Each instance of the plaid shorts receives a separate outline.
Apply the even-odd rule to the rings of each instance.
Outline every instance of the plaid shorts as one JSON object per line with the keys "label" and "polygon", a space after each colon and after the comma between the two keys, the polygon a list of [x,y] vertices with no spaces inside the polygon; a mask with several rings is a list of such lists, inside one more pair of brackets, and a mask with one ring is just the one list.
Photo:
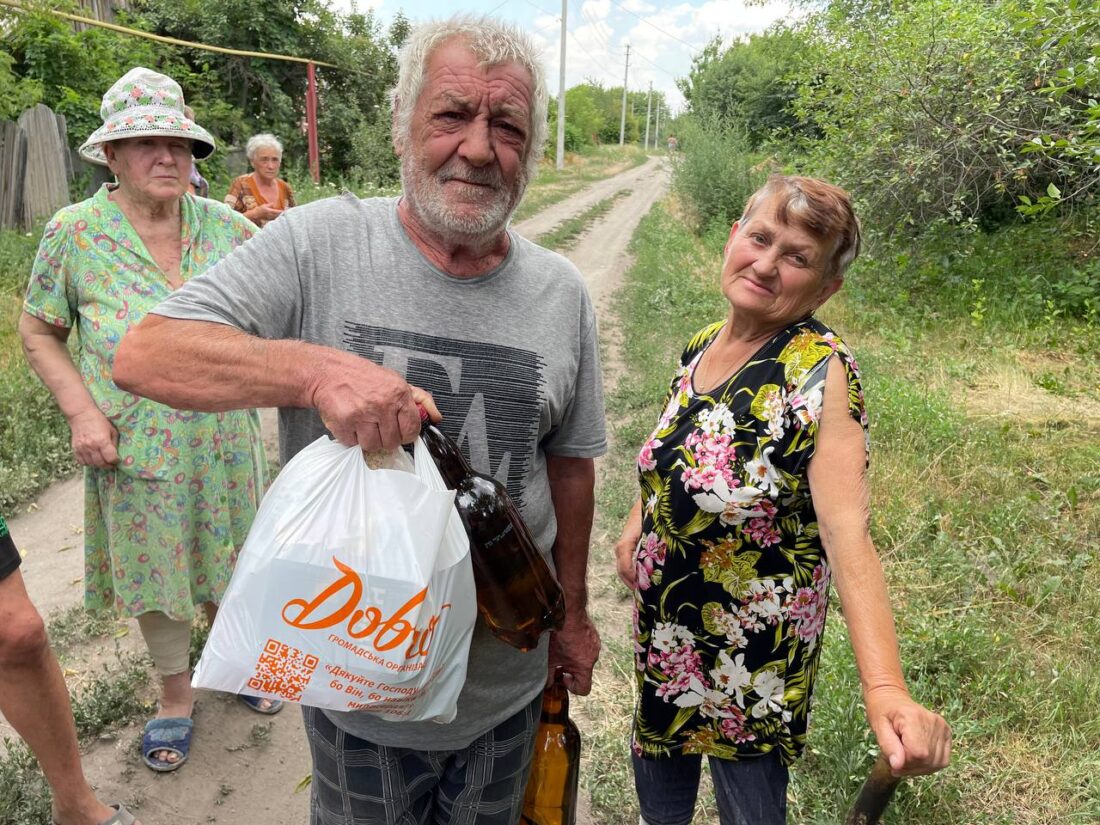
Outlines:
{"label": "plaid shorts", "polygon": [[319,708],[301,707],[313,761],[311,792],[311,825],[492,825],[514,825],[519,821],[542,700],[540,693],[532,703],[461,750],[425,751],[376,745],[337,728]]}

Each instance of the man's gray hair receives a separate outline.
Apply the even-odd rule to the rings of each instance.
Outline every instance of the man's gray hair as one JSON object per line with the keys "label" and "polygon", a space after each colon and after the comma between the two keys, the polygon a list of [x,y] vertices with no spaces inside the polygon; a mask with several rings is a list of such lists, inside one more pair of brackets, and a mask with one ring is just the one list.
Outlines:
{"label": "man's gray hair", "polygon": [[403,148],[410,135],[412,114],[423,86],[426,67],[435,49],[452,40],[460,40],[487,67],[511,63],[519,64],[529,72],[533,83],[527,152],[525,160],[527,179],[533,179],[542,155],[547,134],[548,93],[539,50],[529,36],[517,28],[486,16],[457,15],[445,20],[427,22],[415,27],[398,54],[398,81],[389,96],[394,117],[394,144]]}
{"label": "man's gray hair", "polygon": [[251,161],[257,152],[266,148],[271,148],[276,150],[281,158],[283,154],[283,146],[279,140],[272,134],[268,133],[262,133],[253,136],[247,141],[246,148],[246,157]]}

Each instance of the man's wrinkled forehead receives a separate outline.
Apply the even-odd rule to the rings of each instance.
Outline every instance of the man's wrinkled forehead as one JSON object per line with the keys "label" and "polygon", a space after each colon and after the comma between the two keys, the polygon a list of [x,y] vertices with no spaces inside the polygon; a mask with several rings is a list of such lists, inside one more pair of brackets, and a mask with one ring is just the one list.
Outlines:
{"label": "man's wrinkled forehead", "polygon": [[472,102],[463,99],[461,85],[465,83],[485,84],[491,87],[494,100],[502,100],[511,105],[529,112],[534,94],[534,80],[529,70],[523,64],[513,61],[489,62],[459,36],[438,44],[430,53],[424,67],[422,97],[433,86],[435,94],[448,94],[453,96],[453,102]]}

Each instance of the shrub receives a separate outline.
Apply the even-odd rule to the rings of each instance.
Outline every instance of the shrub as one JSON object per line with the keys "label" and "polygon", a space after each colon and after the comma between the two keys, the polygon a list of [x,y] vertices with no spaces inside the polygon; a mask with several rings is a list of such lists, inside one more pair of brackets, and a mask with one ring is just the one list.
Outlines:
{"label": "shrub", "polygon": [[1095,156],[1099,110],[1088,87],[1095,82],[1100,21],[1093,4],[1030,2],[1026,0],[917,0],[902,4],[864,4],[835,0],[809,22],[811,47],[804,54],[800,116],[818,127],[823,139],[807,141],[806,148],[819,172],[852,190],[884,224],[922,227],[937,220],[997,225],[1012,221],[1018,203],[1087,202],[1094,197],[1098,177]]}
{"label": "shrub", "polygon": [[679,137],[680,150],[675,161],[673,188],[690,206],[696,215],[699,229],[705,230],[717,224],[727,229],[739,217],[746,201],[766,179],[769,165],[760,162],[760,157],[748,151],[748,139],[736,128],[714,120],[704,121],[694,118],[684,118]]}

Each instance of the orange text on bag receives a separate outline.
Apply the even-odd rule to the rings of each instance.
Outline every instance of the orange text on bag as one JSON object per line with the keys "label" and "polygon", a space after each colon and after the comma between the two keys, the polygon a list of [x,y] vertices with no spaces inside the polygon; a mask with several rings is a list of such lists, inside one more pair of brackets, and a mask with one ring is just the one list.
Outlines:
{"label": "orange text on bag", "polygon": [[[292,599],[286,603],[281,612],[284,621],[297,629],[315,630],[333,627],[346,621],[348,635],[353,638],[369,640],[376,651],[385,652],[409,642],[404,655],[406,659],[427,656],[442,612],[450,607],[450,602],[442,605],[439,613],[432,615],[426,625],[418,628],[403,617],[421,604],[427,596],[427,587],[423,588],[386,619],[377,606],[358,607],[363,591],[363,581],[359,574],[333,556],[334,564],[343,575],[311,601]],[[349,590],[346,599],[341,596],[343,590]],[[291,615],[290,610],[299,608],[297,615]]]}

